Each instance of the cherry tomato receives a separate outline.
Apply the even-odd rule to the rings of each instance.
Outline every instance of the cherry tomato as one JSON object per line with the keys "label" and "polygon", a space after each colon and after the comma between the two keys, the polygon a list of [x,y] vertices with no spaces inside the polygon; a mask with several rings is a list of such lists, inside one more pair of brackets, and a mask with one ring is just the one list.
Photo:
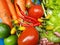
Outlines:
{"label": "cherry tomato", "polygon": [[30,16],[37,19],[38,18],[42,17],[44,13],[43,9],[41,5],[35,5],[31,7],[28,12],[28,16]]}
{"label": "cherry tomato", "polygon": [[18,40],[18,45],[37,45],[39,39],[39,35],[37,30],[33,27],[29,26],[31,27],[27,27],[26,30],[25,29],[19,37]]}

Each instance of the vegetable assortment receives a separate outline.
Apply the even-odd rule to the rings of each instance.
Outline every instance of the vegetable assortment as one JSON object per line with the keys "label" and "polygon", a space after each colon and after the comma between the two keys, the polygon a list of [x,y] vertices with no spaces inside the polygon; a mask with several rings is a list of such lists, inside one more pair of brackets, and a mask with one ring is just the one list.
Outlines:
{"label": "vegetable assortment", "polygon": [[[0,0],[0,21],[1,19],[0,24],[0,41],[4,43],[0,44],[1,45],[60,45],[59,42],[60,44],[60,2],[59,4],[60,1],[58,0]],[[2,40],[3,39],[5,40]]]}

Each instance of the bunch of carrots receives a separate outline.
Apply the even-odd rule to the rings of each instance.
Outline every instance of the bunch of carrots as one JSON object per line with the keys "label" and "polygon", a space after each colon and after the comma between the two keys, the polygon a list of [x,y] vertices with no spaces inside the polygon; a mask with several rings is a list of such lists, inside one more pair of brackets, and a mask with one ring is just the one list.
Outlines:
{"label": "bunch of carrots", "polygon": [[[26,21],[34,23],[33,24],[33,26],[39,25],[41,23],[39,22],[35,19],[31,17],[27,16],[26,17],[25,11],[26,13],[26,4],[30,5],[33,6],[34,5],[31,0],[14,0],[14,3],[10,2],[13,0],[0,0],[0,18],[2,19],[3,23],[9,24],[8,25],[12,28],[13,27],[12,22],[12,20],[16,20],[20,23],[19,21],[20,19],[21,18]],[[28,3],[29,3],[30,4],[28,4]]]}

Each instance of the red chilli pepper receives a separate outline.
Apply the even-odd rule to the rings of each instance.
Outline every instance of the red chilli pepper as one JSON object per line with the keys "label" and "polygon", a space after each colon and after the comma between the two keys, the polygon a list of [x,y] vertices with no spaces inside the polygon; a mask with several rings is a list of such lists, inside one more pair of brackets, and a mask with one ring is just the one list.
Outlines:
{"label": "red chilli pepper", "polygon": [[18,18],[21,18],[26,21],[29,22],[34,23],[36,23],[32,21],[23,17],[18,16],[20,17]]}
{"label": "red chilli pepper", "polygon": [[29,16],[25,16],[27,15],[25,14],[24,13],[21,9],[17,3],[17,5],[21,14],[26,18],[31,20],[35,22],[37,22],[37,20],[36,19]]}
{"label": "red chilli pepper", "polygon": [[28,22],[34,23],[33,24],[32,26],[37,26],[41,24],[40,22],[39,22],[34,18],[27,16],[21,9],[18,4],[16,4],[20,12],[23,16],[24,17],[19,16],[19,17]]}

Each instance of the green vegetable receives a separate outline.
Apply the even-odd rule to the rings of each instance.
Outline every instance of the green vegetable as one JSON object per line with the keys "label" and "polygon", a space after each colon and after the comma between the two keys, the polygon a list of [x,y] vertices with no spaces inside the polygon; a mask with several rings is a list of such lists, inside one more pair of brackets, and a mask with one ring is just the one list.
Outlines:
{"label": "green vegetable", "polygon": [[5,38],[9,36],[10,34],[10,27],[7,25],[3,23],[0,23],[0,38]]}
{"label": "green vegetable", "polygon": [[12,35],[4,39],[4,44],[7,45],[17,45],[17,36],[16,35]]}
{"label": "green vegetable", "polygon": [[[51,16],[50,17],[47,21],[46,19],[46,26],[52,26],[54,28],[51,30],[50,31],[46,30],[47,31],[40,34],[42,39],[43,37],[47,38],[49,41],[53,42],[57,42],[56,43],[60,42],[60,37],[57,36],[53,33],[56,32],[60,33],[60,0],[43,0],[44,7],[46,8],[45,11],[45,13],[48,13],[46,14]],[[46,33],[47,32],[49,33]]]}
{"label": "green vegetable", "polygon": [[48,40],[48,41],[57,43],[60,42],[60,38],[55,35],[52,31],[47,31],[47,34],[46,32],[40,33],[42,39],[43,38],[47,38]]}
{"label": "green vegetable", "polygon": [[[47,14],[50,14],[51,16],[48,21],[46,21],[47,25],[52,25],[53,27],[55,27],[55,28],[57,27],[60,26],[60,4],[59,4],[60,0],[47,0],[46,6],[47,6]],[[52,6],[53,8],[49,7]],[[47,4],[49,2],[49,4]],[[51,3],[50,3],[51,2]],[[53,9],[53,10],[52,10]]]}
{"label": "green vegetable", "polygon": [[45,32],[41,33],[40,34],[41,39],[42,38],[46,38],[47,36]]}
{"label": "green vegetable", "polygon": [[46,7],[53,9],[60,9],[60,0],[46,0],[46,5],[45,3]]}
{"label": "green vegetable", "polygon": [[52,10],[52,14],[48,21],[45,22],[49,25],[53,25],[56,29],[57,26],[60,26],[60,10]]}
{"label": "green vegetable", "polygon": [[57,27],[52,31],[60,33],[60,26]]}
{"label": "green vegetable", "polygon": [[34,27],[37,28],[35,29],[39,31],[37,32],[42,32],[42,29],[38,26]]}
{"label": "green vegetable", "polygon": [[49,41],[58,43],[59,41],[60,43],[60,38],[53,34],[55,33],[48,31],[47,38]]}

